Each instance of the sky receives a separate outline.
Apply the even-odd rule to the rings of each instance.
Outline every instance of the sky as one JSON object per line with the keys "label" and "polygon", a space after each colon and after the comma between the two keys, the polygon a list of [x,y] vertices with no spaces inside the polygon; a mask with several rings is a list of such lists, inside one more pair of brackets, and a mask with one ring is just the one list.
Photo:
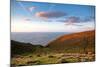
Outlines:
{"label": "sky", "polygon": [[95,26],[95,6],[83,5],[67,4],[50,3],[36,2],[27,2],[21,1],[11,0],[11,32],[78,32],[90,30],[94,30]]}

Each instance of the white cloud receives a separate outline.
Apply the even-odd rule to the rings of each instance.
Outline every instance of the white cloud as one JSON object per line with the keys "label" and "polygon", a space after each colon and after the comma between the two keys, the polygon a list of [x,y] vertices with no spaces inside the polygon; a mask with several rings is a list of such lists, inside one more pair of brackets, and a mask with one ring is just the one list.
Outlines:
{"label": "white cloud", "polygon": [[56,22],[51,22],[53,23],[47,22],[35,22],[31,21],[33,22],[25,21],[20,21],[16,20],[18,21],[12,20],[11,27],[11,32],[79,32],[88,30],[92,30],[96,27],[94,27],[94,23],[93,22],[83,23],[78,23],[76,24],[80,24],[83,26],[69,25],[64,25],[64,23]]}

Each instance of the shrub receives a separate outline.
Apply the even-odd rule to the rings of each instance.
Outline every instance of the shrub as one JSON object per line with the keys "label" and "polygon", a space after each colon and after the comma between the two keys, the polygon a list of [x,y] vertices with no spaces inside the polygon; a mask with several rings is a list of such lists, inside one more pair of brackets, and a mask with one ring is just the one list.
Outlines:
{"label": "shrub", "polygon": [[56,56],[49,55],[48,58],[54,58]]}
{"label": "shrub", "polygon": [[41,57],[41,55],[37,55],[37,57]]}
{"label": "shrub", "polygon": [[29,65],[33,65],[36,64],[34,65],[41,64],[41,61],[37,60],[33,61],[30,61],[26,63]]}
{"label": "shrub", "polygon": [[61,59],[57,62],[60,63],[68,63],[70,62],[65,59]]}

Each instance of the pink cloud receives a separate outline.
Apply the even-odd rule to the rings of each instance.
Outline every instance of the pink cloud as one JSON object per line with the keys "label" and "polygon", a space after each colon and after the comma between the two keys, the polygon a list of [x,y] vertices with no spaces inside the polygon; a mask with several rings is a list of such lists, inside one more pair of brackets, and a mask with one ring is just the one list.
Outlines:
{"label": "pink cloud", "polygon": [[66,22],[71,23],[76,23],[80,22],[80,18],[79,17],[71,16],[73,17],[69,17],[66,21]]}
{"label": "pink cloud", "polygon": [[43,18],[57,18],[62,17],[66,15],[66,13],[58,11],[52,11],[48,12],[37,12],[35,15],[35,16]]}

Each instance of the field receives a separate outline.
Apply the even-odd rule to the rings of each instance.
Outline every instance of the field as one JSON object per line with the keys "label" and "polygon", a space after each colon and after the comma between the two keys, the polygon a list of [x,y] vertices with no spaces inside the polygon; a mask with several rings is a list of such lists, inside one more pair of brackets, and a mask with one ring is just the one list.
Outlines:
{"label": "field", "polygon": [[12,58],[12,65],[22,66],[25,65],[34,65],[47,64],[51,64],[64,63],[68,63],[81,62],[94,61],[95,59],[95,55],[90,52],[89,52],[86,54],[72,53],[64,53],[54,54],[40,55],[39,54],[35,55],[33,54],[32,56],[32,54],[20,56],[15,56],[17,57]]}

